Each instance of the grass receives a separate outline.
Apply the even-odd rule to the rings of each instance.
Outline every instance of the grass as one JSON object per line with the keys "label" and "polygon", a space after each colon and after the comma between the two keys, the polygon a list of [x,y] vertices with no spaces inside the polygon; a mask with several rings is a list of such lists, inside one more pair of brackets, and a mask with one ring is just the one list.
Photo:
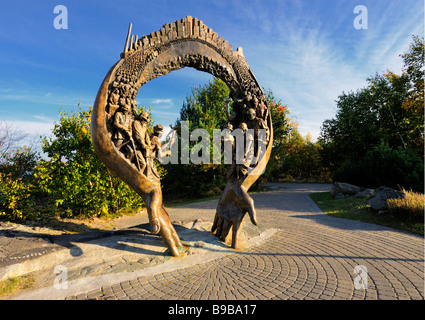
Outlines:
{"label": "grass", "polygon": [[386,200],[389,208],[389,212],[394,215],[400,217],[398,218],[404,219],[408,218],[416,220],[422,220],[423,222],[424,216],[424,194],[417,193],[412,191],[408,191],[404,189],[402,190],[405,194],[405,198],[393,199]]}
{"label": "grass", "polygon": [[329,192],[322,192],[320,193],[314,193],[310,195],[311,199],[315,202],[324,213],[334,217],[372,223],[385,226],[399,230],[408,232],[423,236],[424,234],[424,225],[423,221],[411,221],[407,219],[402,219],[399,217],[388,212],[380,214],[373,211],[366,203],[366,199],[356,198],[353,196],[347,196],[341,199],[335,199],[331,197]]}
{"label": "grass", "polygon": [[20,290],[29,288],[33,285],[34,279],[33,275],[29,275],[19,276],[8,279],[0,282],[0,298],[4,298],[3,297],[12,295]]}

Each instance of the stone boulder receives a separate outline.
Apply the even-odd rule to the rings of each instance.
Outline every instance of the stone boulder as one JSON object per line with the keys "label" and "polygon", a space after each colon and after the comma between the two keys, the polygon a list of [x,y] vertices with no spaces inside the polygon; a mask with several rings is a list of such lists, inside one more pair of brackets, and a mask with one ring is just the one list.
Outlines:
{"label": "stone boulder", "polygon": [[374,195],[375,191],[374,189],[364,189],[364,190],[357,192],[355,195],[356,198],[368,198]]}
{"label": "stone boulder", "polygon": [[386,187],[381,187],[376,190],[377,193],[372,196],[367,200],[367,204],[374,210],[378,211],[380,210],[387,209],[387,200],[390,199],[396,199],[403,198],[405,197],[405,193],[401,191],[396,190]]}
{"label": "stone boulder", "polygon": [[361,188],[359,187],[348,183],[334,182],[331,188],[330,193],[332,197],[334,197],[338,194],[341,193],[344,195],[354,195],[361,191]]}

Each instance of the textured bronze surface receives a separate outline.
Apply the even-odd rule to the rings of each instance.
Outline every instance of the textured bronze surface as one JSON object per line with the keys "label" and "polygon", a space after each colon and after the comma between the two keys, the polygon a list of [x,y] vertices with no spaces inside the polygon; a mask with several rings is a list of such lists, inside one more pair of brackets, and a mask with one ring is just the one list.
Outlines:
{"label": "textured bronze surface", "polygon": [[178,247],[182,245],[163,204],[159,178],[153,160],[158,154],[158,138],[149,136],[145,128],[146,114],[136,114],[136,97],[140,88],[149,81],[174,70],[189,67],[209,73],[223,80],[229,86],[233,113],[228,120],[228,128],[261,129],[266,129],[266,152],[253,164],[233,164],[227,176],[228,183],[218,204],[212,231],[224,240],[232,228],[232,247],[237,248],[237,238],[244,216],[248,213],[253,224],[257,223],[254,203],[247,191],[263,172],[270,156],[273,138],[272,121],[263,92],[243,56],[241,47],[236,51],[224,40],[199,20],[188,16],[173,23],[165,24],[160,30],[140,38],[131,36],[131,23],[121,58],[109,71],[99,89],[93,109],[91,134],[95,151],[108,168],[114,172],[143,198],[146,204],[152,233],[159,233],[174,257],[179,255]]}

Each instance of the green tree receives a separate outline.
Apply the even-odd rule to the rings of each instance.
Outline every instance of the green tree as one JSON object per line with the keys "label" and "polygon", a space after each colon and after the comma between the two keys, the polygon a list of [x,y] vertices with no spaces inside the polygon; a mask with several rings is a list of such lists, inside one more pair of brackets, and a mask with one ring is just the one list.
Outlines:
{"label": "green tree", "polygon": [[35,209],[35,199],[33,195],[34,187],[31,182],[34,168],[40,156],[33,146],[19,146],[28,135],[16,128],[11,124],[0,121],[0,218],[11,220],[23,219],[34,215]]}
{"label": "green tree", "polygon": [[282,168],[282,178],[291,181],[295,180],[302,181],[330,181],[329,171],[324,164],[321,155],[322,147],[319,142],[313,142],[309,133],[305,138],[300,135],[297,130],[294,130],[292,140],[288,149],[288,153]]}
{"label": "green tree", "polygon": [[[343,93],[338,97],[336,118],[324,121],[321,131],[320,142],[323,147],[322,155],[332,172],[337,173],[338,179],[344,178],[349,179],[362,177],[361,172],[353,173],[354,168],[358,171],[364,161],[367,154],[383,143],[396,153],[399,149],[412,151],[418,157],[423,156],[423,49],[424,41],[415,37],[409,52],[403,55],[405,66],[401,75],[397,75],[389,71],[382,75],[376,75],[367,79],[368,86],[355,92]],[[369,177],[363,177],[363,183],[370,181]],[[410,172],[405,172],[405,175],[410,175]],[[380,173],[390,175],[391,172],[384,173]],[[347,173],[346,177],[341,173]],[[376,181],[381,179],[379,176]]]}
{"label": "green tree", "polygon": [[[306,179],[326,179],[328,172],[323,167],[319,144],[313,143],[310,138],[305,139],[298,133],[296,122],[289,117],[290,112],[287,106],[276,100],[271,90],[264,90],[267,104],[273,123],[273,149],[265,173],[256,183],[267,180],[276,180],[282,178],[294,177]],[[167,174],[163,181],[165,198],[193,198],[206,196],[219,195],[226,183],[225,176],[230,166],[222,164],[216,165],[212,163],[197,165],[191,163],[187,165],[166,164]],[[224,82],[217,78],[205,85],[192,88],[192,94],[187,96],[180,111],[180,116],[174,127],[180,127],[183,120],[188,120],[190,131],[199,128],[205,128],[211,135],[213,129],[222,129],[227,122],[227,118],[224,101],[229,95],[229,90]],[[211,155],[213,151],[213,145],[211,144]],[[193,147],[194,141],[189,148]]]}
{"label": "green tree", "polygon": [[186,99],[183,103],[180,113],[179,118],[176,122],[175,126],[180,126],[180,122],[184,120],[190,122],[190,129],[202,128],[208,130],[211,134],[213,129],[217,129],[227,121],[226,111],[224,107],[224,99],[228,97],[230,93],[230,90],[224,82],[218,78],[214,78],[214,81],[209,80],[209,82],[203,86],[193,87],[191,95],[187,95]]}
{"label": "green tree", "polygon": [[401,55],[404,63],[403,73],[408,79],[409,85],[407,95],[402,106],[409,113],[408,121],[411,128],[407,135],[411,149],[415,150],[418,154],[424,155],[424,107],[425,103],[424,98],[424,76],[425,70],[424,66],[425,42],[423,37],[413,36],[413,41],[410,46],[409,51]]}
{"label": "green tree", "polygon": [[330,168],[334,169],[341,165],[347,158],[355,160],[361,159],[371,147],[379,143],[380,139],[379,129],[380,129],[379,117],[376,106],[376,101],[372,96],[370,88],[365,88],[356,92],[344,93],[338,97],[337,106],[337,113],[334,119],[326,120],[322,125],[321,134],[320,139],[324,145],[323,156],[328,163]]}
{"label": "green tree", "polygon": [[[196,165],[192,163],[186,164],[182,164],[181,157],[181,150],[182,142],[180,134],[178,137],[179,153],[178,158],[180,164],[170,164],[163,166],[167,173],[162,181],[164,194],[166,199],[191,198],[210,196],[217,195],[225,184],[225,176],[228,166],[219,164],[212,164],[212,157],[214,145],[210,142],[210,148],[209,153],[211,161],[207,163]],[[183,121],[189,121],[189,128],[190,132],[196,129],[201,128],[207,130],[212,138],[213,129],[220,129],[226,123],[227,118],[224,99],[228,98],[230,91],[226,84],[217,77],[203,86],[193,87],[191,95],[187,95],[186,99],[183,103],[179,118],[173,126],[180,129]],[[197,142],[191,142],[189,145],[189,152]]]}
{"label": "green tree", "polygon": [[107,169],[97,156],[92,145],[90,131],[91,107],[89,111],[81,110],[69,113],[60,112],[60,121],[56,123],[52,132],[55,137],[49,138],[45,137],[42,141],[42,149],[51,159],[39,161],[34,175],[35,183],[39,189],[58,209],[61,214],[67,216],[94,216],[107,215],[119,212],[124,209],[134,209],[142,206],[142,199],[122,181]]}

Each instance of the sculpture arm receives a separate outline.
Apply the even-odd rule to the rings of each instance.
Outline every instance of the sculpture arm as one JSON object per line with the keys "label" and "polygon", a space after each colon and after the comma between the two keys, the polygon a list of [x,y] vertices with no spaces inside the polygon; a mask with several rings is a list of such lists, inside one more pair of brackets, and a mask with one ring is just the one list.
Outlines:
{"label": "sculpture arm", "polygon": [[214,221],[212,228],[212,232],[215,232],[216,236],[220,237],[223,242],[226,238],[231,228],[232,228],[232,248],[238,248],[238,237],[243,219],[248,212],[251,222],[255,225],[257,225],[257,217],[253,199],[249,195],[242,185],[234,183],[228,183],[218,204]]}

